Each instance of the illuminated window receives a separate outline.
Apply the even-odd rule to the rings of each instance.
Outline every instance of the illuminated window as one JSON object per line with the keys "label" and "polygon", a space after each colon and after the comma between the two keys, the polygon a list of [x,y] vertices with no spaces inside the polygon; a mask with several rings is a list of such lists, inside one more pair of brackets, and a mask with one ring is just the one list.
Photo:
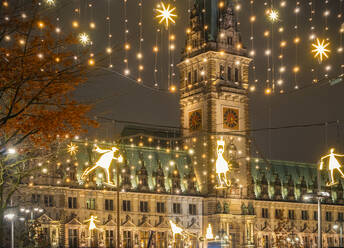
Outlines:
{"label": "illuminated window", "polygon": [[94,198],[89,198],[88,200],[87,198],[86,204],[86,208],[88,209],[95,210],[96,206],[96,199]]}
{"label": "illuminated window", "polygon": [[124,248],[132,248],[132,232],[130,231],[123,231],[123,238],[124,244]]}
{"label": "illuminated window", "polygon": [[114,231],[112,230],[106,230],[106,247],[110,248],[114,248],[115,247],[114,240]]}
{"label": "illuminated window", "polygon": [[68,239],[69,247],[72,248],[77,248],[78,246],[78,230],[76,229],[68,229]]}
{"label": "illuminated window", "polygon": [[165,232],[157,232],[157,248],[166,248],[167,246],[167,236]]}

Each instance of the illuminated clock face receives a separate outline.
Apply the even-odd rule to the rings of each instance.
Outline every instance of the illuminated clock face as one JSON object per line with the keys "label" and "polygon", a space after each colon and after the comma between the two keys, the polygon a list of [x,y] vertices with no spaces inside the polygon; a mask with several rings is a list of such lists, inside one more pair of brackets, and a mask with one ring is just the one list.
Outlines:
{"label": "illuminated clock face", "polygon": [[202,117],[201,110],[195,110],[197,111],[190,112],[189,115],[189,128],[193,131],[200,130],[202,127]]}
{"label": "illuminated clock face", "polygon": [[227,108],[223,108],[223,122],[224,128],[231,129],[239,129],[239,110],[237,109]]}

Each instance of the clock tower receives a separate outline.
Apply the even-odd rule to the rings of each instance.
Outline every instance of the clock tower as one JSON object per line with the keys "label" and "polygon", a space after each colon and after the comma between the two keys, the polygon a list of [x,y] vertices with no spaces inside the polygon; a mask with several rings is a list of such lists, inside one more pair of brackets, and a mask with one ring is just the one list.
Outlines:
{"label": "clock tower", "polygon": [[228,174],[231,186],[224,190],[218,190],[234,197],[247,198],[250,194],[249,166],[248,162],[249,150],[247,131],[249,127],[248,102],[247,90],[248,86],[248,72],[251,59],[247,55],[247,51],[243,46],[232,4],[228,1],[209,0],[203,1],[196,1],[192,11],[182,60],[178,65],[180,72],[180,93],[181,125],[185,142],[184,147],[190,151],[196,171],[196,175],[202,194],[214,195],[218,184],[218,176],[216,172],[217,148],[217,141],[222,138],[225,143],[223,157],[228,163],[230,170]]}

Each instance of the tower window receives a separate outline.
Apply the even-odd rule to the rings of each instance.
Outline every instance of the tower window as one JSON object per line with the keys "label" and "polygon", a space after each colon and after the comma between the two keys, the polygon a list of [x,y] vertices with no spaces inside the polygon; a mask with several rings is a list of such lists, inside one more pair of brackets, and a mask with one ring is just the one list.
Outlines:
{"label": "tower window", "polygon": [[200,81],[204,81],[204,76],[205,74],[204,69],[205,68],[201,67],[200,72]]}
{"label": "tower window", "polygon": [[239,69],[237,68],[235,68],[235,82],[238,82],[239,80]]}
{"label": "tower window", "polygon": [[193,82],[196,83],[198,79],[198,73],[197,69],[193,71],[195,72],[192,74],[194,74],[193,77]]}
{"label": "tower window", "polygon": [[224,80],[225,79],[225,75],[223,74],[225,74],[224,71],[224,66],[222,65],[220,65],[220,79]]}
{"label": "tower window", "polygon": [[232,74],[231,76],[232,70],[230,66],[228,66],[227,69],[227,77],[228,81],[231,81],[232,79]]}

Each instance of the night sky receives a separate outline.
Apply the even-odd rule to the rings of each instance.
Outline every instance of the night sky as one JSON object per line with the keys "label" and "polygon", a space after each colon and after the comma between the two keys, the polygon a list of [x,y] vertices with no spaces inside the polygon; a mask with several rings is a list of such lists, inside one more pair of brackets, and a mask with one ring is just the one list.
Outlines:
{"label": "night sky", "polygon": [[[340,119],[339,126],[331,124],[327,128],[317,126],[313,127],[270,130],[270,138],[267,130],[251,132],[254,138],[258,148],[265,157],[273,159],[308,162],[315,162],[333,146],[340,153],[344,153],[344,97],[344,82],[335,86],[323,85],[311,87],[297,91],[292,90],[295,84],[291,71],[296,62],[293,40],[296,35],[294,30],[295,20],[295,15],[293,11],[296,1],[287,1],[287,7],[281,10],[280,22],[275,26],[283,26],[285,30],[284,37],[288,44],[284,57],[287,69],[284,79],[283,89],[291,93],[282,95],[278,94],[268,96],[264,95],[264,91],[266,76],[266,41],[262,33],[271,27],[264,13],[265,8],[263,0],[255,3],[254,15],[258,18],[255,24],[256,75],[259,80],[257,92],[250,93],[250,108],[251,128],[256,129],[303,124],[318,123]],[[77,98],[83,101],[95,103],[91,115],[123,120],[174,126],[179,126],[179,96],[165,91],[157,91],[139,85],[132,80],[127,79],[119,75],[124,70],[123,51],[117,51],[112,55],[115,74],[102,69],[93,76],[89,78],[88,82],[76,91]],[[339,29],[343,19],[336,18],[339,11],[339,0],[330,0],[328,6],[331,13],[328,20],[329,31],[325,33],[323,13],[325,0],[313,0],[316,2],[314,19],[315,32],[321,37],[329,37],[331,42],[332,58],[321,65],[310,55],[310,30],[308,1],[301,1],[301,11],[298,17],[299,36],[301,40],[298,52],[298,63],[301,69],[297,82],[300,87],[312,85],[312,77],[311,68],[315,68],[319,79],[323,78],[325,65],[331,65],[333,69],[329,73],[329,79],[341,74],[340,66],[344,61],[336,52],[339,42]],[[88,31],[94,43],[93,51],[105,50],[107,43],[105,24],[105,19],[107,11],[107,0],[89,1],[94,3],[93,11],[87,7],[86,1],[82,1],[81,14],[81,31]],[[142,77],[145,85],[149,87],[153,87],[153,72],[154,56],[152,51],[155,41],[155,32],[157,20],[153,18],[153,9],[157,1],[151,0],[144,0],[143,9],[143,51],[144,57],[143,62],[145,69]],[[129,41],[132,48],[129,54],[129,67],[132,75],[135,79],[137,73],[135,69],[138,65],[136,58],[138,39],[138,9],[136,0],[128,0]],[[176,1],[178,18],[177,23],[172,29],[177,38],[175,56],[176,64],[180,59],[180,54],[185,41],[185,32],[188,21],[188,1]],[[122,47],[124,38],[122,1],[111,1],[111,21],[112,45]],[[249,48],[249,0],[241,1],[242,7],[238,17],[244,45]],[[123,125],[100,121],[101,127],[95,130],[90,130],[90,134],[110,139],[119,133]],[[74,18],[73,9],[77,7],[79,1],[75,1],[67,6],[58,8],[57,14],[60,18],[61,25],[68,26]],[[166,89],[167,56],[161,55],[159,59],[159,87]],[[89,21],[93,18],[98,28],[92,31],[87,28]],[[275,51],[279,45],[280,37],[277,31],[274,37]],[[166,51],[166,32],[163,29],[162,50]],[[280,67],[276,55],[274,59],[276,68]],[[279,1],[275,0],[276,8],[279,9]],[[107,62],[103,61],[105,68]],[[269,119],[269,108],[271,112]]]}

